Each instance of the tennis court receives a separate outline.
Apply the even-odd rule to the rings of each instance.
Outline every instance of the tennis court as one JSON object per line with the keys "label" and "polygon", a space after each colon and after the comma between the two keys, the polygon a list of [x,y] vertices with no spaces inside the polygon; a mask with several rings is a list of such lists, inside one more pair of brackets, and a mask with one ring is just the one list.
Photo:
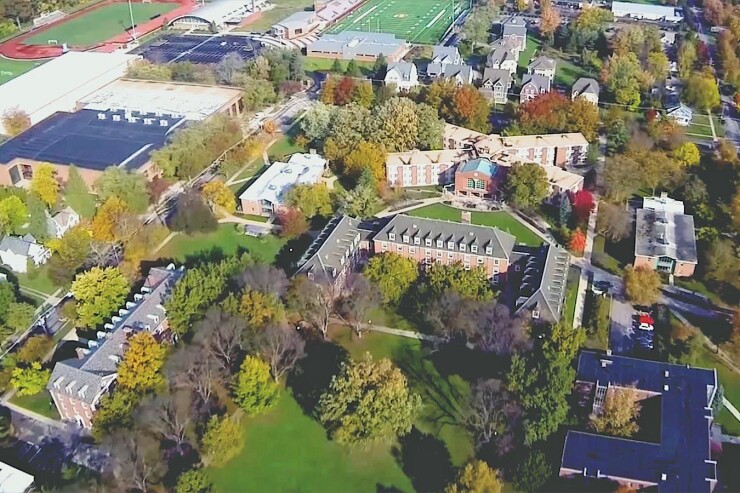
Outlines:
{"label": "tennis court", "polygon": [[[46,45],[51,40],[55,40],[59,45],[66,43],[71,46],[86,46],[101,43],[131,28],[131,20],[128,3],[111,3],[91,10],[87,13],[60,23],[25,39],[22,44],[31,45]],[[138,25],[176,9],[180,5],[174,2],[150,3],[132,2],[133,21]]]}
{"label": "tennis court", "polygon": [[337,33],[348,30],[357,31],[365,31],[389,33],[411,42],[423,44],[434,44],[438,42],[458,15],[468,7],[469,0],[369,0],[335,26],[328,32]]}
{"label": "tennis court", "polygon": [[0,85],[5,83],[14,78],[42,64],[43,62],[12,60],[0,57]]}

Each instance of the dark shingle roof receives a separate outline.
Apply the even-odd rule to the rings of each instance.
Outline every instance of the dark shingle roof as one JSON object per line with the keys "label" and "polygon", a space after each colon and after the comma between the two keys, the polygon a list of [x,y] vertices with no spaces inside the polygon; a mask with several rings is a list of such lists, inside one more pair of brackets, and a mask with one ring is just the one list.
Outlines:
{"label": "dark shingle roof", "polygon": [[183,271],[172,267],[167,269],[155,268],[151,269],[140,293],[134,294],[134,301],[127,302],[125,307],[112,317],[112,322],[106,325],[107,332],[99,330],[97,339],[88,343],[87,353],[82,358],[60,361],[55,366],[46,388],[58,392],[66,392],[91,404],[95,404],[100,396],[100,392],[106,388],[115,377],[117,367],[126,348],[126,340],[131,333],[147,329],[147,325],[157,325],[156,319],[165,319],[165,312],[162,306],[168,298],[174,285],[183,276]]}
{"label": "dark shingle roof", "polygon": [[361,220],[347,216],[335,216],[324,228],[299,261],[297,274],[306,274],[310,273],[323,275],[330,279],[335,278],[336,274],[344,269],[346,263],[353,252],[359,248],[359,242],[367,234],[361,229],[362,225]]}
{"label": "dark shingle roof", "polygon": [[583,351],[578,359],[577,380],[605,387],[613,386],[622,387],[634,385],[636,389],[661,397],[660,442],[656,443],[618,438],[569,430],[564,446],[561,467],[589,477],[604,476],[656,484],[660,492],[710,492],[716,480],[716,466],[711,460],[710,443],[711,405],[718,384],[716,370],[694,368],[687,366]]}
{"label": "dark shingle roof", "polygon": [[[391,219],[389,223],[383,227],[373,239],[377,241],[390,241],[401,242],[404,234],[412,238],[417,236],[423,240],[429,238],[436,242],[438,240],[445,242],[445,247],[447,242],[464,243],[469,246],[478,245],[478,255],[499,258],[509,259],[517,239],[512,235],[496,228],[409,216],[402,214],[398,214]],[[390,240],[388,234],[394,233],[396,240]],[[486,247],[492,247],[491,254],[486,253]],[[465,251],[472,251],[468,247]]]}
{"label": "dark shingle roof", "polygon": [[522,280],[518,287],[518,293],[515,303],[516,313],[524,310],[537,311],[539,319],[551,322],[558,322],[561,316],[565,297],[567,278],[570,261],[570,255],[566,251],[546,243],[536,248],[521,246],[515,247],[515,255],[520,256],[518,261],[522,268]]}

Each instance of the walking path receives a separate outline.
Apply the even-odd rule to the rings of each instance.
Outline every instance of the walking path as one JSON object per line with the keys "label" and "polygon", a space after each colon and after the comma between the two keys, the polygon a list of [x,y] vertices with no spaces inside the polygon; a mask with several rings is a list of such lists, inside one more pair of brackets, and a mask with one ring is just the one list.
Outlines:
{"label": "walking path", "polygon": [[229,215],[218,220],[219,224],[232,223],[255,226],[264,229],[268,229],[272,231],[276,231],[280,229],[279,225],[242,218],[233,215]]}
{"label": "walking path", "polygon": [[723,404],[734,417],[740,422],[740,411],[731,404],[729,400],[727,400],[727,398],[723,396]]}
{"label": "walking path", "polygon": [[[588,283],[588,276],[591,269],[581,268],[574,315],[573,327],[581,327],[585,308],[585,300]],[[586,243],[583,255],[583,263],[590,267],[594,240],[598,210],[598,203],[597,201],[589,217],[588,225],[586,235]]]}
{"label": "walking path", "polygon": [[707,110],[710,126],[710,128],[712,133],[712,137],[713,141],[717,141],[717,136],[712,116],[711,111]]}
{"label": "walking path", "polygon": [[24,415],[35,420],[54,427],[62,429],[66,427],[62,422],[47,417],[12,403],[8,399],[10,398],[7,393],[3,398],[2,403],[3,405],[16,412]]}
{"label": "walking path", "polygon": [[431,198],[423,199],[416,201],[412,204],[408,206],[400,208],[389,207],[380,212],[376,214],[376,217],[380,218],[394,215],[407,212],[430,205],[442,202],[444,199],[444,197],[433,197]]}
{"label": "walking path", "polygon": [[363,329],[366,330],[404,337],[414,339],[428,341],[436,343],[442,343],[449,342],[444,338],[417,332],[370,324],[362,324]]}

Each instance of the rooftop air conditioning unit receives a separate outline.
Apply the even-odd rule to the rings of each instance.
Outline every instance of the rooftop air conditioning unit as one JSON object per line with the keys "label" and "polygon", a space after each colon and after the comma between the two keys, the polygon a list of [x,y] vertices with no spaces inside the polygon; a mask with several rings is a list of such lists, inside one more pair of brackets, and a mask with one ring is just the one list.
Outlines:
{"label": "rooftop air conditioning unit", "polygon": [[112,115],[112,120],[115,121],[121,121],[121,116],[117,114],[113,114],[115,115]]}
{"label": "rooftop air conditioning unit", "polygon": [[105,120],[106,118],[106,114],[104,113],[98,113],[97,117],[99,121],[100,120]]}
{"label": "rooftop air conditioning unit", "polygon": [[161,119],[159,121],[159,125],[162,127],[167,127],[169,124],[167,120]]}

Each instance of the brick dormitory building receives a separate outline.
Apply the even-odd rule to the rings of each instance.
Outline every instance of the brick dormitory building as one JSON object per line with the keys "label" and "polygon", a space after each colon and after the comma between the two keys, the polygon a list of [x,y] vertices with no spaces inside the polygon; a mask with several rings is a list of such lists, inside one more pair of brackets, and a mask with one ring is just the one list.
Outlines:
{"label": "brick dormitory building", "polygon": [[100,330],[92,331],[89,339],[80,337],[81,346],[76,350],[77,358],[60,361],[54,367],[47,387],[62,420],[72,422],[84,428],[91,428],[93,418],[101,399],[114,386],[117,376],[117,368],[126,350],[128,338],[139,331],[148,331],[159,339],[163,339],[169,329],[164,305],[173,287],[184,273],[182,269],[177,269],[172,264],[166,268],[152,268],[139,292],[133,295],[133,300],[126,303]]}
{"label": "brick dormitory building", "polygon": [[423,266],[436,263],[447,265],[458,263],[467,269],[482,267],[493,285],[499,287],[506,285],[510,295],[512,313],[528,311],[532,317],[549,322],[556,322],[560,319],[564,302],[566,281],[570,258],[567,252],[553,245],[545,244],[539,247],[517,246],[515,236],[495,228],[441,220],[421,218],[399,214],[392,217],[368,222],[345,216],[337,216],[328,223],[298,263],[297,275],[306,275],[311,279],[327,279],[335,285],[335,292],[339,293],[350,272],[361,270],[371,255],[390,253],[413,259]]}
{"label": "brick dormitory building", "polygon": [[585,163],[589,145],[581,133],[573,133],[504,137],[494,134],[489,135],[446,123],[443,135],[443,149],[430,151],[415,150],[388,154],[386,162],[386,179],[392,187],[411,187],[440,185],[453,189],[455,194],[459,196],[494,199],[499,197],[498,191],[505,178],[507,170],[515,163],[537,163],[545,169],[550,187],[550,194],[553,198],[564,192],[575,193],[583,188],[584,181],[582,176],[565,170],[565,166],[577,166]]}

